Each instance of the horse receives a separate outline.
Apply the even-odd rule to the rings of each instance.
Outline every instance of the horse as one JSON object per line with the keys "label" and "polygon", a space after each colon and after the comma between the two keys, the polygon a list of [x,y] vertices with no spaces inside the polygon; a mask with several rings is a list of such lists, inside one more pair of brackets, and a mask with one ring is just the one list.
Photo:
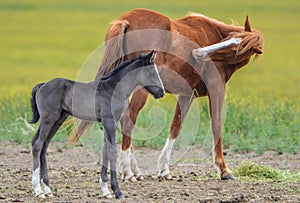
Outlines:
{"label": "horse", "polygon": [[[169,168],[170,157],[173,145],[181,130],[186,115],[192,102],[195,98],[208,96],[211,122],[214,144],[214,161],[219,171],[222,180],[235,179],[224,160],[222,142],[222,110],[227,82],[236,71],[248,64],[253,55],[256,60],[263,51],[264,38],[261,32],[252,28],[247,15],[244,26],[229,25],[203,15],[192,13],[184,17],[173,20],[162,14],[148,9],[134,9],[121,16],[111,24],[105,37],[105,48],[103,56],[96,78],[106,75],[111,70],[124,60],[134,57],[142,51],[155,48],[158,52],[156,60],[160,76],[165,87],[167,93],[176,94],[178,98],[173,119],[170,128],[170,133],[158,160],[158,177],[170,180],[172,176]],[[144,180],[133,153],[131,142],[132,133],[139,112],[146,103],[148,93],[142,89],[134,91],[131,101],[121,120],[122,136],[121,171],[125,180],[133,182],[137,180]],[[76,142],[91,123],[82,120],[70,138],[68,142]]]}
{"label": "horse", "polygon": [[157,68],[153,60],[157,52],[153,51],[146,55],[141,55],[138,57],[125,62],[114,70],[108,75],[88,83],[82,83],[62,78],[56,78],[46,83],[42,83],[37,85],[33,88],[31,101],[32,107],[33,117],[30,123],[35,123],[40,119],[40,125],[32,141],[33,169],[32,182],[32,186],[36,196],[44,198],[47,196],[53,196],[49,184],[46,157],[47,148],[51,140],[59,128],[69,115],[78,118],[90,121],[102,122],[104,130],[104,144],[102,152],[102,167],[100,181],[101,188],[104,197],[111,197],[107,183],[107,175],[108,161],[110,162],[111,178],[111,187],[117,199],[124,198],[119,188],[118,183],[116,169],[117,150],[116,143],[116,130],[117,124],[126,106],[127,100],[130,95],[137,86],[142,87],[156,98],[160,98],[164,96],[165,92],[164,87],[158,73]]}

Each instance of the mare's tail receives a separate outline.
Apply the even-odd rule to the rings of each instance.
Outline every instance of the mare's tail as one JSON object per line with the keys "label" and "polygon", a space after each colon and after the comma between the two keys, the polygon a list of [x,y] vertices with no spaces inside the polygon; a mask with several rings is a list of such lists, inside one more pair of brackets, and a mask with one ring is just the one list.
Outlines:
{"label": "mare's tail", "polygon": [[39,83],[41,84],[37,84],[32,90],[32,96],[30,102],[31,100],[32,115],[33,113],[32,119],[28,122],[31,123],[35,123],[39,120],[40,116],[37,105],[36,100],[36,94],[39,89],[44,83]]}
{"label": "mare's tail", "polygon": [[[129,26],[129,22],[125,20],[118,20],[114,22],[113,22],[110,27],[106,35],[105,40],[105,48],[102,60],[98,70],[96,78],[98,78],[108,74],[111,71],[118,66],[127,59],[124,51],[124,47],[125,33],[126,33]],[[79,140],[80,136],[91,126],[92,122],[86,121],[80,121],[78,127],[73,130],[72,134],[69,138],[67,143],[70,144],[74,143]]]}

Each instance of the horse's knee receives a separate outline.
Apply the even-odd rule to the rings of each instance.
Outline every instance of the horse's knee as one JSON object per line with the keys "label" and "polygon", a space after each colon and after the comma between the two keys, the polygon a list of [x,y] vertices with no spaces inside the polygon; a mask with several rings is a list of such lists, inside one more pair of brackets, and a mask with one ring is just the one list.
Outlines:
{"label": "horse's knee", "polygon": [[37,141],[32,142],[32,154],[34,157],[38,156],[41,152],[43,146],[42,144],[39,140],[35,140]]}
{"label": "horse's knee", "polygon": [[118,151],[116,147],[111,147],[109,151],[109,154],[112,159],[116,159],[118,155]]}

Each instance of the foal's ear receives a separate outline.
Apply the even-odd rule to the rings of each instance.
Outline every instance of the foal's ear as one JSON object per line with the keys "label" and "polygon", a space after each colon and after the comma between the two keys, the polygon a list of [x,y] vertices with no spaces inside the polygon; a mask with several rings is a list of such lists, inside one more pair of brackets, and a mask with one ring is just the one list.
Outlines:
{"label": "foal's ear", "polygon": [[149,62],[153,62],[156,56],[156,53],[158,53],[154,50],[153,50],[148,54],[147,58]]}
{"label": "foal's ear", "polygon": [[247,14],[245,21],[244,28],[245,26],[244,31],[251,32],[251,28],[250,23],[248,17],[248,16]]}

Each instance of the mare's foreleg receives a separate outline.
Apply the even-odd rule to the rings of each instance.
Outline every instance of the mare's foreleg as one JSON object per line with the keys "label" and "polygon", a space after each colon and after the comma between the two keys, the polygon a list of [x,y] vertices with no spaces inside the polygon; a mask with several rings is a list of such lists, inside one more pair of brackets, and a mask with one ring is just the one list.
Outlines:
{"label": "mare's foreleg", "polygon": [[209,98],[210,107],[210,111],[212,127],[212,131],[214,139],[214,160],[216,165],[219,169],[221,174],[221,179],[224,180],[232,179],[233,180],[235,179],[230,170],[226,165],[223,154],[222,143],[222,110],[224,99],[224,95],[220,92],[216,91],[215,93],[210,93]]}
{"label": "mare's foreleg", "polygon": [[226,166],[223,154],[222,145],[222,110],[224,101],[225,93],[225,86],[224,82],[221,77],[213,62],[210,61],[206,63],[206,67],[201,76],[205,83],[208,90],[209,101],[210,107],[210,112],[211,122],[214,144],[214,160],[216,165],[219,169],[221,174],[221,179],[224,180],[231,179],[235,179],[228,167]]}
{"label": "mare's foreleg", "polygon": [[51,130],[44,143],[43,148],[41,152],[40,158],[40,162],[41,166],[40,165],[41,177],[41,189],[45,196],[52,197],[52,192],[49,186],[49,182],[47,164],[47,159],[46,157],[47,153],[47,149],[52,138],[53,138],[57,131],[66,119],[68,115],[63,113],[60,118],[56,121]]}
{"label": "mare's foreleg", "polygon": [[136,179],[140,180],[144,180],[141,174],[141,172],[138,166],[137,161],[133,153],[133,150],[131,145],[131,141],[132,131],[136,123],[137,117],[140,110],[142,109],[146,102],[148,94],[145,90],[141,89],[136,91],[133,95],[128,108],[125,111],[123,117],[121,121],[122,133],[123,137],[122,138],[122,148],[120,158],[120,168],[121,172],[123,175],[123,180],[128,180],[132,182],[136,182]]}
{"label": "mare's foreleg", "polygon": [[182,128],[183,123],[188,111],[192,101],[191,97],[181,96],[179,96],[176,106],[175,112],[174,115],[170,129],[170,134],[160,155],[158,161],[158,177],[160,178],[164,178],[168,180],[170,180],[172,177],[170,173],[169,166],[171,153],[173,146],[174,143],[176,139],[179,135]]}

